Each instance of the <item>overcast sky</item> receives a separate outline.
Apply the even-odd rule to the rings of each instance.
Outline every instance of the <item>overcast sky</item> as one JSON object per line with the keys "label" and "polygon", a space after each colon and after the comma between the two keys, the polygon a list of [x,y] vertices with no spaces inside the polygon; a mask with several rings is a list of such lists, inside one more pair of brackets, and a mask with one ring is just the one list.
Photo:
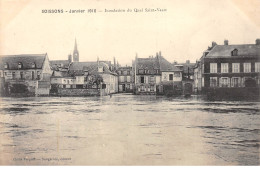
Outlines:
{"label": "overcast sky", "polygon": [[[73,52],[75,37],[77,39],[80,61],[94,61],[98,58],[104,60],[113,60],[113,56],[123,65],[131,63],[137,53],[139,57],[147,57],[161,51],[163,56],[172,63],[175,60],[179,62],[184,62],[187,60],[194,62],[201,57],[203,51],[215,40],[218,44],[223,44],[224,39],[228,39],[230,44],[250,44],[255,43],[255,39],[260,37],[260,0],[164,0],[158,0],[142,1],[134,0],[124,1],[114,0],[110,1],[100,0],[93,1],[83,0],[62,1],[58,0],[22,0],[18,1],[10,0],[0,0],[1,16],[0,36],[1,41],[0,50],[1,54],[38,54],[47,52],[50,60],[59,59],[67,59],[68,54]],[[93,14],[86,13],[80,14],[71,14],[67,13],[59,14],[43,14],[41,9],[61,9],[65,10],[76,9],[95,9],[104,11],[106,9],[129,9],[139,8],[156,8],[167,9],[167,12],[113,13],[98,12]]]}

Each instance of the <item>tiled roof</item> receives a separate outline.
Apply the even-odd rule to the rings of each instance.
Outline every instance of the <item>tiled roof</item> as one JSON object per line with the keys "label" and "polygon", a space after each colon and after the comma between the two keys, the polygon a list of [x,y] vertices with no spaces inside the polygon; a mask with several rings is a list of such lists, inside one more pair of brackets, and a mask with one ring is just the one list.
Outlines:
{"label": "tiled roof", "polygon": [[140,69],[144,69],[151,70],[151,71],[155,69],[160,69],[160,67],[159,62],[157,58],[137,58],[137,67],[136,65],[137,70]]}
{"label": "tiled roof", "polygon": [[[89,74],[94,74],[98,73],[98,62],[72,62],[69,68],[69,73],[71,74],[80,75],[84,75],[84,71],[88,70]],[[104,67],[104,72],[102,73],[113,74],[117,74],[109,70],[109,68],[108,64],[107,64],[103,62],[99,62],[99,65]]]}
{"label": "tiled roof", "polygon": [[160,69],[162,71],[181,71],[181,70],[166,60],[164,57],[160,56],[157,58],[159,59]]}
{"label": "tiled roof", "polygon": [[[7,68],[10,70],[18,70],[18,64],[21,63],[22,63],[22,69],[42,69],[44,63],[45,57],[46,59],[47,54],[23,54],[21,55],[6,55],[0,56],[0,69],[3,70],[4,70],[4,65],[7,63],[9,67]],[[33,64],[35,64],[35,68],[33,68]]]}
{"label": "tiled roof", "polygon": [[260,45],[252,44],[242,44],[240,45],[216,45],[209,53],[206,57],[206,58],[217,57],[231,57],[231,52],[236,49],[238,50],[238,56],[247,57],[258,56],[259,58],[260,54]]}

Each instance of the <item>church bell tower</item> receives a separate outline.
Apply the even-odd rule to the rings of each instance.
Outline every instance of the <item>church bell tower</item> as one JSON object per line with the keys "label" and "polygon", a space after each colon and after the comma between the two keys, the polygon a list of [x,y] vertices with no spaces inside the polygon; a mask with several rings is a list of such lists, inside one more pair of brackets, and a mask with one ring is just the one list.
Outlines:
{"label": "church bell tower", "polygon": [[75,38],[75,42],[73,54],[73,61],[75,62],[79,62],[79,52],[78,52],[76,39]]}

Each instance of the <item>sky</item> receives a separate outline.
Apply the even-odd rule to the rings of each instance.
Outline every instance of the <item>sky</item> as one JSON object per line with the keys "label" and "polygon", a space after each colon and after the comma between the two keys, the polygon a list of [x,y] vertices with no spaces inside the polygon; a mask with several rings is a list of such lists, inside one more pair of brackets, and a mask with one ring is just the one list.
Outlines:
{"label": "sky", "polygon": [[[122,65],[130,65],[135,58],[136,54],[141,58],[146,58],[160,51],[165,58],[170,62],[176,61],[181,63],[187,60],[194,62],[201,57],[202,53],[214,41],[221,45],[225,39],[229,40],[229,44],[254,44],[256,39],[260,37],[260,0],[254,0],[155,0],[112,0],[108,1],[104,0],[32,0],[0,0],[0,55],[15,54],[38,54],[47,53],[50,60],[58,60],[67,59],[68,54],[73,52],[75,37],[77,41],[80,61],[96,61],[98,56],[100,60],[109,60],[113,61],[113,56]],[[83,10],[96,9],[98,13],[79,13],[75,14],[69,13],[42,13],[42,9],[62,9],[65,11],[81,9]],[[134,12],[134,9],[141,9],[145,10],[145,8],[155,9],[154,8],[166,9],[166,12]],[[104,12],[106,9],[132,9],[132,12]]]}

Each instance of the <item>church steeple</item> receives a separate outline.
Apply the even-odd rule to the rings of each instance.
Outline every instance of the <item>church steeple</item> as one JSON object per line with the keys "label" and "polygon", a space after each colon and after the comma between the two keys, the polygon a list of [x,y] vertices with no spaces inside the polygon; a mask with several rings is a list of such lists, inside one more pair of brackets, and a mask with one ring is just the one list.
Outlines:
{"label": "church steeple", "polygon": [[75,41],[73,55],[73,61],[75,62],[79,62],[79,53],[77,48],[77,44],[76,39],[75,37]]}

